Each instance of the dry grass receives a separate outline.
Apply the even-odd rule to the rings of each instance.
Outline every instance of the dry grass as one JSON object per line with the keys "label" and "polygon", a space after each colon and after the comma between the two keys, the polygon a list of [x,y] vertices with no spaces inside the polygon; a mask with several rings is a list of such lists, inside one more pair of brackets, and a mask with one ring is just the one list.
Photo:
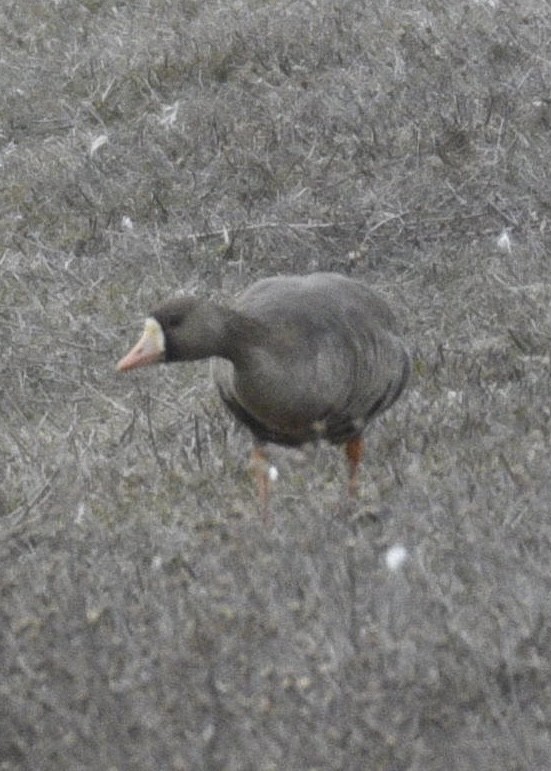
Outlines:
{"label": "dry grass", "polygon": [[[361,2],[124,2],[30,0],[0,9],[0,332],[0,592],[0,769],[223,769],[548,770],[551,750],[549,447],[549,177],[551,13],[544,3],[473,2],[368,4]],[[205,363],[116,377],[113,365],[135,338],[148,307],[177,290],[224,298],[262,275],[318,269],[336,270],[366,279],[404,310],[415,371],[409,393],[371,429],[361,504],[349,522],[335,517],[345,474],[339,452],[326,447],[279,455],[273,533],[261,526],[246,465],[249,437],[222,411]],[[407,560],[394,572],[386,564],[387,549],[398,543],[407,548]]]}

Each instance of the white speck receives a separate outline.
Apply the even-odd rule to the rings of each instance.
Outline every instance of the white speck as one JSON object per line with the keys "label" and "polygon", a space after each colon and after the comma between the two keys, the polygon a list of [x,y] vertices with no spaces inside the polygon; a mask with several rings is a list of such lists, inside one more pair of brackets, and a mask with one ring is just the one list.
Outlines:
{"label": "white speck", "polygon": [[122,219],[122,227],[127,230],[133,230],[133,224],[132,219],[128,216],[123,216]]}
{"label": "white speck", "polygon": [[313,421],[312,426],[313,430],[319,435],[323,435],[326,431],[327,426],[325,420],[323,420]]}
{"label": "white speck", "polygon": [[155,555],[152,560],[152,568],[155,572],[156,571],[160,570],[163,564],[161,556],[157,555]]}
{"label": "white speck", "polygon": [[504,229],[500,235],[497,240],[497,245],[500,250],[508,252],[510,254],[512,250],[511,245],[511,240],[507,229]]}
{"label": "white speck", "polygon": [[462,404],[463,402],[463,391],[456,391],[449,389],[446,392],[446,396],[448,403],[453,404],[453,403]]}
{"label": "white speck", "polygon": [[385,557],[387,567],[391,570],[394,571],[401,567],[408,555],[407,550],[401,545],[394,545],[387,550]]}
{"label": "white speck", "polygon": [[172,127],[175,123],[178,115],[179,107],[179,101],[175,101],[172,105],[164,106],[162,110],[163,116],[159,121],[162,126],[167,127]]}
{"label": "white speck", "polygon": [[93,140],[90,145],[90,153],[91,157],[99,148],[108,143],[108,136],[104,134],[97,137]]}
{"label": "white speck", "polygon": [[79,524],[83,521],[85,513],[85,506],[83,501],[80,501],[77,508],[77,514],[75,520],[77,524]]}
{"label": "white speck", "polygon": [[277,481],[279,474],[277,468],[273,465],[269,466],[268,475],[270,481],[273,482]]}

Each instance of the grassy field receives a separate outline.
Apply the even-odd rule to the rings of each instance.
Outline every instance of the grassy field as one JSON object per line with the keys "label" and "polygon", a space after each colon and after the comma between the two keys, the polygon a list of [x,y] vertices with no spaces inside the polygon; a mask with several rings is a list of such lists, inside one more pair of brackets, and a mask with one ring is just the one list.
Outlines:
{"label": "grassy field", "polygon": [[[1,4],[0,26],[0,771],[197,771],[549,771],[551,753],[551,485],[549,469],[550,399],[551,6],[545,1],[367,2],[360,0],[179,0],[30,0]],[[263,527],[246,463],[251,438],[223,411],[205,362],[116,375],[115,364],[136,339],[150,306],[181,291],[223,300],[264,275],[334,270],[365,280],[390,300],[403,317],[413,361],[413,381],[398,404],[370,427],[359,505],[347,520],[336,516],[346,476],[342,452],[326,446],[273,454],[280,476],[273,494],[274,528]],[[404,546],[407,559],[396,568],[387,557],[394,546]]]}

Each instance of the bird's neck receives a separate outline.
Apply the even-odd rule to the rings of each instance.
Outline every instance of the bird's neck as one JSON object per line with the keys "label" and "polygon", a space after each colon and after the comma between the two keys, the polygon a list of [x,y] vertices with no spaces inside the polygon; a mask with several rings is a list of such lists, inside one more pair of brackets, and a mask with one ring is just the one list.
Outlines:
{"label": "bird's neck", "polygon": [[251,350],[267,342],[269,331],[265,325],[258,321],[249,317],[237,310],[225,308],[219,308],[221,315],[221,327],[223,331],[220,339],[221,345],[219,355],[233,362],[237,367],[250,356]]}

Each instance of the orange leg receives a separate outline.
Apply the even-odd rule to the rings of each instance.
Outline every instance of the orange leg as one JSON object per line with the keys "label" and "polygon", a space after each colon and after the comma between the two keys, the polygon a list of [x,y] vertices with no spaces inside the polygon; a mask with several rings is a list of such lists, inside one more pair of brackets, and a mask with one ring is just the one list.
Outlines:
{"label": "orange leg", "polygon": [[358,481],[358,467],[362,460],[364,455],[364,441],[362,436],[358,436],[351,439],[346,442],[345,450],[348,463],[349,474],[348,489],[348,494],[350,498],[355,498],[357,494],[359,482]]}
{"label": "orange leg", "polygon": [[269,501],[269,460],[265,448],[261,445],[255,445],[252,450],[251,455],[251,467],[256,483],[260,507],[263,518],[266,524],[271,523],[271,514],[268,503]]}

